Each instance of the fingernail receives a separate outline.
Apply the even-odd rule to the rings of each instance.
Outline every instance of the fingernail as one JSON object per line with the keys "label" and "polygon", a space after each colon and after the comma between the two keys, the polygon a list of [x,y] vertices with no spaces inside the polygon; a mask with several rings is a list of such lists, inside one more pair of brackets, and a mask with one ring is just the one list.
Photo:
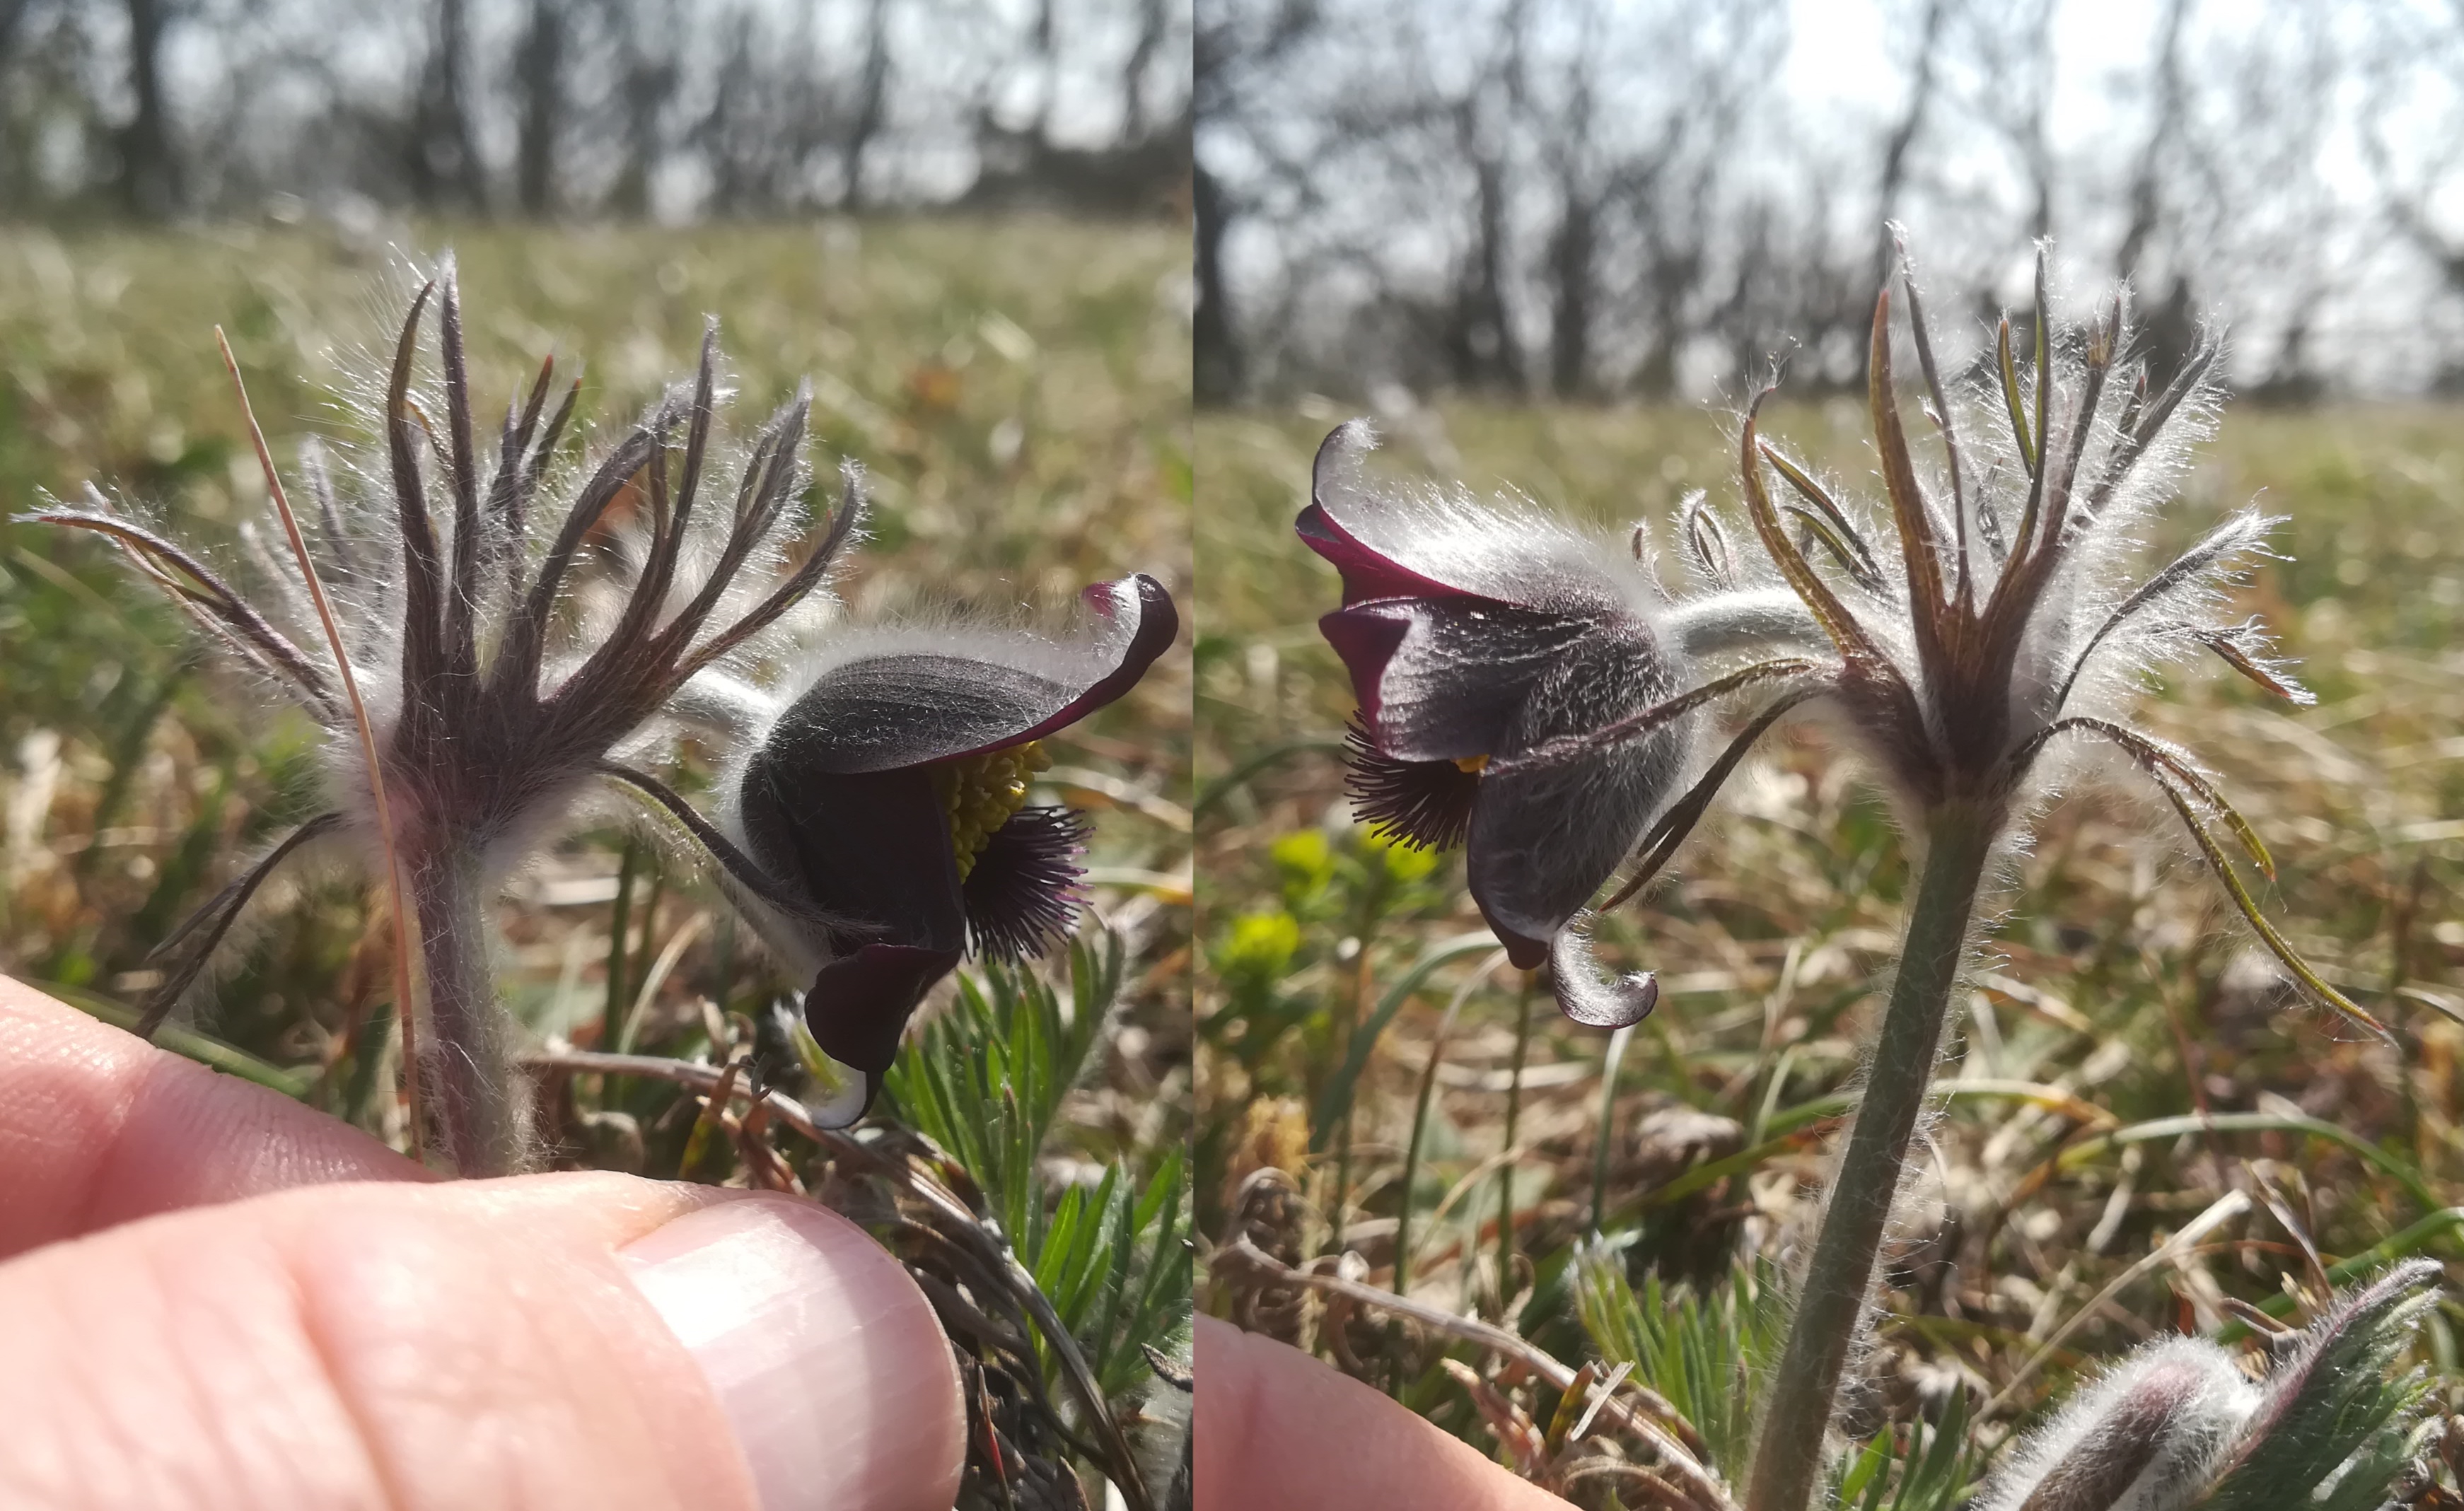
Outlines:
{"label": "fingernail", "polygon": [[707,1207],[658,1229],[621,1251],[634,1282],[695,1358],[731,1421],[766,1511],[820,1511],[824,1508],[946,1509],[956,1495],[963,1450],[963,1415],[951,1349],[920,1290],[890,1255],[853,1224],[825,1210],[785,1197],[758,1195]]}

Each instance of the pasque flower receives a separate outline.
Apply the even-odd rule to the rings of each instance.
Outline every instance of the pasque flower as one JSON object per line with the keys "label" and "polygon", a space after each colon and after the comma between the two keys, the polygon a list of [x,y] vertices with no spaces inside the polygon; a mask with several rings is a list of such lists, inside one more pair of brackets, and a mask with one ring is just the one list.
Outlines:
{"label": "pasque flower", "polygon": [[[720,386],[715,324],[694,373],[584,470],[558,466],[579,384],[551,406],[553,361],[507,413],[491,457],[475,437],[458,294],[451,264],[411,301],[373,420],[380,449],[340,490],[313,449],[305,467],[315,518],[301,531],[269,461],[275,514],[298,549],[292,561],[257,552],[273,589],[264,609],[154,524],[89,491],[89,508],[47,508],[32,517],[109,536],[232,652],[298,702],[329,734],[325,809],[286,836],[157,949],[165,971],[143,1014],[149,1030],[187,992],[251,897],[290,856],[319,841],[348,842],[379,875],[397,874],[416,927],[426,989],[413,1084],[432,1146],[466,1173],[499,1173],[528,1159],[527,1085],[511,1063],[488,965],[483,906],[495,887],[611,779],[654,799],[721,865],[737,896],[798,958],[825,962],[807,1002],[823,1040],[876,1079],[918,994],[952,964],[966,936],[992,953],[1023,953],[1068,922],[1077,820],[1021,802],[1036,739],[1126,691],[1174,634],[1170,601],[1146,578],[1089,591],[1103,628],[1073,645],[968,632],[847,632],[804,668],[810,690],[764,722],[730,814],[752,854],[640,764],[697,702],[800,647],[789,616],[813,600],[862,517],[861,473],[850,465],[826,528],[790,566],[810,477],[801,459],[809,400],[801,392],[750,439],[733,487],[712,498]],[[431,304],[437,312],[441,392],[417,383],[419,338]],[[542,545],[532,519],[553,498],[557,528]]]}
{"label": "pasque flower", "polygon": [[[1612,1028],[1640,1019],[1656,1003],[1656,982],[1643,973],[1608,986],[1595,981],[1585,942],[1571,925],[1662,815],[1692,759],[1697,709],[1729,689],[1727,681],[1685,691],[1698,659],[1794,630],[1805,615],[1785,591],[1744,591],[1672,602],[1638,553],[1511,499],[1488,506],[1459,493],[1370,482],[1361,466],[1375,434],[1357,420],[1333,431],[1317,453],[1310,503],[1295,524],[1301,538],[1340,572],[1344,602],[1319,624],[1353,681],[1360,714],[1352,735],[1350,786],[1361,816],[1407,843],[1442,848],[1467,844],[1467,887],[1514,964],[1529,969],[1551,959],[1559,1005],[1573,1019]],[[1656,712],[1655,722],[1620,739],[1589,737]]]}
{"label": "pasque flower", "polygon": [[[2122,296],[2085,331],[2052,329],[2040,257],[2034,339],[2024,370],[2006,318],[1991,359],[1955,390],[1942,383],[1911,273],[1903,279],[1915,354],[1941,461],[1921,464],[1907,438],[1895,374],[1889,291],[1878,300],[1870,346],[1870,402],[1888,524],[1879,530],[1758,432],[1759,396],[1739,427],[1745,512],[1758,553],[1738,551],[1714,510],[1692,501],[1681,531],[1693,583],[1672,598],[1631,555],[1517,504],[1487,509],[1459,494],[1371,489],[1355,466],[1366,433],[1347,427],[1323,449],[1301,537],[1343,574],[1343,605],[1320,623],[1352,674],[1361,710],[1352,788],[1366,816],[1419,843],[1468,842],[1471,893],[1520,964],[1550,957],[1560,1005],[1581,1020],[1621,1024],[1650,1009],[1649,977],[1594,980],[1574,920],[1629,856],[1636,865],[1604,909],[1629,898],[1663,867],[1761,735],[1791,713],[1814,705],[1869,759],[1923,858],[1907,934],[1852,1133],[1807,1272],[1754,1468],[1749,1511],[1804,1511],[1820,1463],[1832,1404],[1971,933],[1987,866],[2042,799],[2057,745],[2095,740],[2122,754],[2168,803],[2253,931],[2309,995],[2374,1034],[2383,1026],[2316,972],[2259,912],[2226,846],[2272,873],[2267,848],[2190,754],[2127,724],[2123,708],[2152,666],[2206,647],[2278,696],[2309,698],[2270,658],[2262,631],[2223,616],[2224,590],[2273,523],[2245,509],[2152,574],[2137,569],[2140,531],[2167,498],[2217,404],[2220,345],[2211,338],[2166,383],[2152,383],[2132,347]],[[1759,686],[1778,689],[1707,762],[1693,750],[1709,706]]]}
{"label": "pasque flower", "polygon": [[[1806,471],[1762,440],[1750,410],[1739,436],[1746,509],[1768,566],[1797,596],[1817,630],[1792,655],[1747,668],[1788,684],[1672,813],[1698,815],[1728,770],[1775,717],[1817,697],[1870,757],[1924,857],[1906,936],[1856,1120],[1807,1270],[1749,1487],[1749,1511],[1802,1511],[1815,1481],[1839,1373],[1863,1311],[1876,1256],[1972,931],[1985,869],[2042,792],[2045,753],[2063,736],[2098,739],[2124,756],[2168,802],[2253,930],[2314,998],[2382,1037],[2379,1021],[2324,980],[2260,914],[2214,830],[2227,830],[2261,870],[2273,871],[2266,847],[2192,756],[2123,721],[2119,709],[2153,664],[2206,646],[2277,694],[2301,702],[2309,696],[2268,661],[2261,631],[2222,618],[2223,588],[2272,523],[2248,509],[2232,515],[2154,574],[2135,571],[2139,531],[2172,493],[2193,438],[2214,412],[2221,345],[2211,338],[2160,387],[2133,353],[2123,294],[2083,332],[2052,330],[2040,254],[2030,383],[2003,320],[1991,361],[1954,395],[1942,383],[1910,268],[1902,278],[1928,414],[1943,445],[1940,466],[1921,469],[1907,439],[1895,381],[1889,290],[1879,298],[1869,345],[1870,405],[1891,530],[1870,534]],[[1666,706],[1566,743],[1568,756],[1653,728]],[[1766,471],[1776,471],[1799,499],[1803,546],[1773,503]],[[1725,586],[1732,564],[1690,532],[1702,575]],[[1628,892],[1666,858],[1664,848],[1646,858]],[[1830,571],[1809,553],[1818,540]]]}
{"label": "pasque flower", "polygon": [[812,984],[804,996],[804,1018],[822,1050],[860,1076],[860,1093],[819,1109],[826,1122],[851,1121],[870,1101],[921,996],[969,952],[1017,960],[1066,935],[1073,919],[1086,821],[1067,807],[1027,804],[1031,777],[1050,764],[1039,742],[1127,693],[1174,639],[1178,616],[1160,582],[1139,574],[1085,590],[1086,626],[1067,639],[961,626],[862,628],[830,637],[802,668],[803,690],[783,699],[738,681],[703,680],[693,694],[737,740],[720,820],[746,858],[801,908],[781,910],[754,892],[747,909],[768,942]]}

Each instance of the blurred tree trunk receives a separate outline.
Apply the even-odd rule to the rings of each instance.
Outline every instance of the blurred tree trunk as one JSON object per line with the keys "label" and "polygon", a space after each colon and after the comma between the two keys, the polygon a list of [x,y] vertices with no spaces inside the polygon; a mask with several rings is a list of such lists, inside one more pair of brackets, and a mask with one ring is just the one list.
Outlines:
{"label": "blurred tree trunk", "polygon": [[2052,27],[2057,0],[2008,0],[2003,5],[1971,8],[1963,12],[1969,49],[1953,75],[1971,79],[1969,107],[1989,121],[2019,163],[2029,193],[2028,234],[2038,241],[2053,233],[2057,167],[2048,127],[2057,61]]}
{"label": "blurred tree trunk", "polygon": [[1552,278],[1555,288],[1551,339],[1551,390],[1561,400],[1587,396],[1591,393],[1592,332],[1598,314],[1596,292],[1596,210],[1582,186],[1569,179],[1563,186],[1566,203],[1551,247]]}
{"label": "blurred tree trunk", "polygon": [[1554,123],[1548,151],[1554,163],[1561,206],[1559,221],[1549,247],[1550,276],[1554,296],[1551,314],[1551,389],[1558,398],[1569,400],[1595,393],[1593,371],[1595,326],[1602,317],[1599,290],[1600,196],[1595,174],[1588,170],[1594,155],[1594,70],[1599,29],[1596,8],[1586,7],[1582,18],[1582,43],[1565,83],[1565,105]]}
{"label": "blurred tree trunk", "polygon": [[168,0],[127,0],[127,17],[130,31],[128,82],[135,104],[134,118],[119,134],[121,193],[129,212],[152,220],[166,217],[178,209],[182,196],[179,167],[171,140],[161,82],[161,58],[169,8]]}
{"label": "blurred tree trunk", "polygon": [[[1452,111],[1462,157],[1472,165],[1475,186],[1472,244],[1459,277],[1447,341],[1455,382],[1465,389],[1506,392],[1522,388],[1525,366],[1511,323],[1506,292],[1507,218],[1505,151],[1514,120],[1521,115],[1524,97],[1523,58],[1529,0],[1512,0],[1502,18],[1501,60],[1496,73],[1477,79]],[[1496,120],[1489,120],[1482,105],[1493,87],[1505,97]]]}
{"label": "blurred tree trunk", "polygon": [[1219,182],[1200,165],[1194,172],[1194,256],[1197,295],[1193,333],[1195,360],[1194,391],[1197,403],[1210,405],[1227,404],[1238,395],[1243,380],[1243,365],[1232,320],[1222,262],[1222,246],[1227,229],[1228,206]]}
{"label": "blurred tree trunk", "polygon": [[1648,397],[1664,401],[1673,397],[1677,389],[1679,353],[1688,334],[1685,304],[1703,268],[1698,232],[1684,239],[1684,248],[1669,245],[1679,237],[1659,236],[1648,279],[1652,334],[1645,357],[1633,379],[1634,388]]}
{"label": "blurred tree trunk", "polygon": [[1459,284],[1449,341],[1455,381],[1467,389],[1503,391],[1519,386],[1522,361],[1509,320],[1505,293],[1505,187],[1503,164],[1490,155],[1475,158],[1476,202],[1473,248]]}
{"label": "blurred tree trunk", "polygon": [[0,69],[5,69],[13,54],[20,20],[32,0],[0,0]]}
{"label": "blurred tree trunk", "polygon": [[534,218],[546,217],[558,210],[557,138],[564,108],[564,73],[566,50],[566,22],[562,0],[533,0],[528,33],[520,52],[517,66],[522,104],[517,160],[517,198],[523,213]]}
{"label": "blurred tree trunk", "polygon": [[649,182],[664,145],[660,121],[679,78],[671,55],[650,32],[654,12],[666,17],[665,7],[640,0],[617,8],[624,58],[621,94],[626,153],[610,196],[610,205],[622,214],[639,217],[649,212]]}
{"label": "blurred tree trunk", "polygon": [[861,77],[856,111],[850,124],[844,148],[846,202],[850,207],[863,207],[867,196],[864,174],[866,155],[885,121],[886,89],[890,67],[888,13],[887,0],[871,0],[868,14],[866,55]]}
{"label": "blurred tree trunk", "polygon": [[[2115,257],[2116,278],[2136,288],[2142,279],[2147,252],[2168,214],[2164,175],[2185,122],[2186,92],[2181,56],[2181,43],[2188,0],[2168,0],[2158,33],[2152,74],[2148,132],[2135,168],[2128,199],[2129,219]],[[2177,369],[2197,339],[2196,302],[2186,267],[2177,255],[2166,301],[2151,311],[2142,326],[2154,371],[2167,374]]]}
{"label": "blurred tree trunk", "polygon": [[476,153],[470,121],[467,79],[468,26],[466,0],[436,0],[429,53],[425,62],[414,110],[407,164],[413,200],[426,208],[454,207],[476,211],[485,208],[487,198],[483,168]]}
{"label": "blurred tree trunk", "polygon": [[2135,169],[2129,195],[2129,221],[2115,256],[2116,275],[2125,281],[2135,279],[2150,240],[2159,229],[2164,210],[2162,179],[2166,151],[2180,129],[2185,98],[2179,49],[2188,0],[2169,0],[2161,23],[2153,72],[2149,129]]}
{"label": "blurred tree trunk", "polygon": [[1040,142],[1048,139],[1047,127],[1058,88],[1058,68],[1054,54],[1055,31],[1055,0],[1039,0],[1035,21],[1030,33],[1030,55],[1036,63],[1043,81],[1036,116],[1031,127],[1032,138]]}
{"label": "blurred tree trunk", "polygon": [[1122,76],[1124,120],[1123,140],[1133,142],[1143,141],[1151,128],[1143,82],[1165,34],[1167,18],[1164,0],[1144,0],[1139,7],[1140,25],[1137,39],[1124,66]]}
{"label": "blurred tree trunk", "polygon": [[2034,195],[2029,233],[2038,242],[2053,235],[2056,165],[2048,120],[2054,86],[2055,56],[2052,38],[2053,0],[2039,0],[2033,10],[2025,34],[2026,70],[2030,84],[2016,130]]}

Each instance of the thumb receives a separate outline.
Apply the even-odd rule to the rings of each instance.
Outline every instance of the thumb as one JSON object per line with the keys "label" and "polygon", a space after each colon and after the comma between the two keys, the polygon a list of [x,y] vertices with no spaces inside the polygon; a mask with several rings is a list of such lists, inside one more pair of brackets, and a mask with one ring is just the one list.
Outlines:
{"label": "thumb", "polygon": [[440,1185],[365,1184],[309,1188],[142,1220],[0,1263],[0,1334],[10,1338],[0,1403],[11,1450],[0,1457],[0,1505],[87,1508],[380,1507],[394,1511],[492,1508],[947,1509],[957,1490],[965,1431],[956,1369],[930,1305],[897,1262],[853,1224],[810,1203],[592,1173]]}

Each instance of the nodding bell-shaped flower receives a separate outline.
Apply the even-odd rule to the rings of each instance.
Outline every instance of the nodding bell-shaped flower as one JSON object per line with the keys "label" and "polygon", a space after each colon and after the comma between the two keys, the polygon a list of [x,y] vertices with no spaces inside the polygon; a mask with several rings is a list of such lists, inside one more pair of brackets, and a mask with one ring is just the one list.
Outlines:
{"label": "nodding bell-shaped flower", "polygon": [[1650,572],[1620,543],[1597,539],[1518,501],[1487,507],[1461,493],[1370,483],[1361,464],[1375,436],[1357,420],[1333,431],[1316,456],[1311,502],[1295,522],[1301,538],[1341,573],[1343,605],[1318,622],[1352,676],[1360,713],[1351,736],[1351,787],[1357,810],[1378,829],[1418,847],[1467,846],[1468,889],[1514,964],[1529,970],[1557,953],[1560,1007],[1579,1021],[1617,1027],[1646,1016],[1658,993],[1647,974],[1604,990],[1567,991],[1597,986],[1572,924],[1657,818],[1690,759],[1691,721],[1673,719],[1635,739],[1600,744],[1562,762],[1518,770],[1518,758],[1663,703],[1682,688],[1688,662],[1671,631],[1671,608]]}
{"label": "nodding bell-shaped flower", "polygon": [[[336,490],[314,450],[305,469],[315,515],[301,528],[258,437],[277,521],[294,553],[256,552],[273,592],[261,609],[186,546],[89,489],[90,508],[49,508],[31,517],[108,536],[235,656],[293,696],[329,734],[325,811],[302,823],[163,943],[164,977],[143,1010],[149,1031],[190,985],[252,895],[288,856],[321,838],[348,839],[381,876],[397,865],[418,923],[429,1019],[421,1045],[427,1107],[446,1152],[467,1172],[496,1172],[523,1162],[525,1091],[507,1061],[486,957],[482,908],[488,895],[603,779],[624,780],[678,808],[662,784],[620,761],[690,678],[745,653],[822,584],[860,514],[859,475],[850,468],[836,514],[802,561],[774,576],[803,521],[804,396],[786,404],[753,439],[735,487],[712,499],[713,425],[720,400],[715,325],[706,335],[695,378],[669,393],[587,470],[568,475],[557,460],[575,407],[577,381],[551,409],[553,361],[506,415],[492,457],[475,437],[458,291],[451,261],[411,301],[372,421],[381,442],[352,489]],[[423,319],[437,314],[442,383],[433,391],[415,382]],[[532,521],[546,499],[559,499],[555,532],[542,545]],[[630,548],[629,572],[593,573],[589,564]],[[613,580],[613,600],[583,588]]]}
{"label": "nodding bell-shaped flower", "polygon": [[803,997],[804,1018],[820,1049],[853,1075],[814,1111],[832,1127],[854,1121],[869,1105],[922,996],[968,953],[1015,959],[1040,953],[1073,927],[1086,821],[1071,808],[1027,804],[1031,777],[1050,764],[1039,742],[1126,694],[1175,639],[1178,615],[1160,582],[1139,575],[1086,589],[1083,631],[1065,640],[957,626],[856,629],[832,636],[802,669],[803,690],[782,701],[742,684],[708,679],[691,694],[737,735],[741,749],[723,780],[721,821],[742,863],[730,867],[749,894],[746,911],[774,949],[812,983]]}

